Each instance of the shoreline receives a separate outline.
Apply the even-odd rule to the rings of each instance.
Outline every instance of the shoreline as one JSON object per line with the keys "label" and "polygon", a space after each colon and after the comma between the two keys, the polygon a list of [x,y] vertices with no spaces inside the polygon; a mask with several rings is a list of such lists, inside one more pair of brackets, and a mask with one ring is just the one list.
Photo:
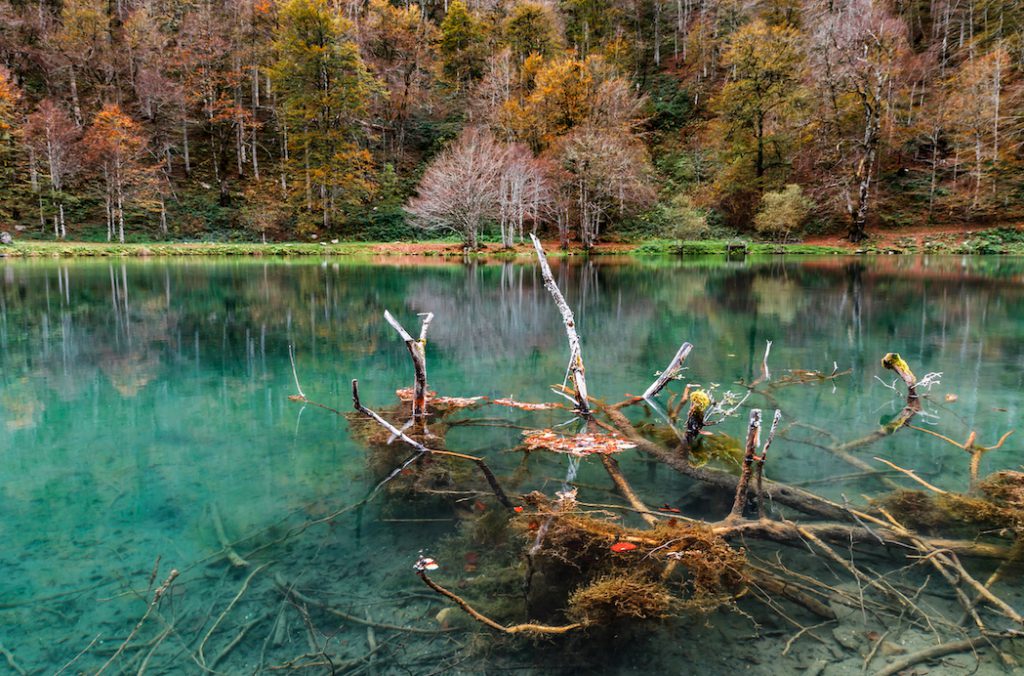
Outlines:
{"label": "shoreline", "polygon": [[[533,258],[533,247],[525,242],[506,250],[498,242],[484,242],[477,251],[467,251],[457,241],[441,240],[406,242],[283,242],[277,243],[241,242],[230,243],[198,242],[109,243],[100,242],[22,240],[10,245],[0,245],[0,258],[172,257],[177,256],[239,256],[262,257],[323,256],[403,256],[449,258]],[[549,256],[680,256],[809,255],[920,254],[1024,254],[1024,247],[1009,242],[1004,246],[974,250],[969,241],[943,242],[941,246],[897,246],[882,239],[855,246],[837,239],[835,245],[821,242],[784,244],[733,240],[679,241],[654,239],[634,242],[608,242],[597,245],[588,252],[575,243],[567,250],[559,250],[557,239],[542,242]]]}
{"label": "shoreline", "polygon": [[[527,243],[517,245],[511,249],[505,249],[497,243],[485,243],[476,251],[465,251],[459,243],[450,241],[399,242],[275,243],[199,243],[173,242],[151,243],[113,243],[23,241],[0,247],[0,258],[47,258],[114,257],[213,256],[377,256],[406,256],[452,258],[533,258],[533,248]],[[620,255],[657,256],[685,254],[698,255],[725,255],[730,245],[723,241],[677,243],[661,241],[628,243],[601,243],[588,252],[576,245],[564,251],[559,249],[557,241],[544,241],[544,246],[549,256],[597,256]],[[838,247],[821,245],[782,245],[767,243],[746,243],[737,251],[748,254],[809,254],[813,255],[849,253]]]}

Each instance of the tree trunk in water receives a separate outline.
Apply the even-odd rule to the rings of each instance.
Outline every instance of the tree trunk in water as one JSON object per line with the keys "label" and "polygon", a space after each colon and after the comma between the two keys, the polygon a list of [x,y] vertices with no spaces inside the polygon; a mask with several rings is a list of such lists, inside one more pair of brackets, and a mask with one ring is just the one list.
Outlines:
{"label": "tree trunk in water", "polygon": [[423,417],[427,411],[427,382],[425,352],[426,336],[430,323],[433,318],[433,313],[424,313],[419,339],[414,339],[395,318],[391,315],[389,311],[385,311],[385,318],[398,333],[405,342],[410,354],[414,368],[413,407],[413,417]]}

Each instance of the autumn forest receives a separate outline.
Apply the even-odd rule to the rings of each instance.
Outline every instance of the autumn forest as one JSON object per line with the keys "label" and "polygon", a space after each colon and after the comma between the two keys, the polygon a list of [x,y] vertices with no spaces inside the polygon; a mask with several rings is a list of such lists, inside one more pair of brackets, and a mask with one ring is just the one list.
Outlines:
{"label": "autumn forest", "polygon": [[377,0],[0,0],[0,228],[27,238],[110,241],[187,240],[382,240],[454,236],[475,249],[482,240],[510,246],[532,231],[586,248],[611,237],[694,239],[739,235],[778,241],[831,232],[859,242],[877,229],[936,224],[969,228],[1007,223],[1024,217],[1021,72],[1024,67],[1024,3],[981,0],[431,0],[424,4]]}

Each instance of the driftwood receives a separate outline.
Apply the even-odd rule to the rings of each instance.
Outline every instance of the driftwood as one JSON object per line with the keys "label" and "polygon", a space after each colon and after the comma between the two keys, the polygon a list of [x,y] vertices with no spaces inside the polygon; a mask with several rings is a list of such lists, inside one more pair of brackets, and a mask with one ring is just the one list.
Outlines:
{"label": "driftwood", "polygon": [[994,634],[977,636],[972,638],[935,645],[907,655],[899,659],[876,672],[874,676],[893,676],[917,664],[948,655],[974,650],[988,645],[997,640],[1021,637],[1015,634]]}
{"label": "driftwood", "polygon": [[342,611],[322,601],[316,599],[298,591],[293,584],[286,581],[282,575],[275,573],[274,582],[280,592],[286,597],[307,605],[316,607],[329,614],[351,623],[383,630],[395,631],[412,634],[420,634],[433,635],[447,633],[451,629],[429,629],[389,624],[365,619],[353,614]]}
{"label": "driftwood", "polygon": [[[948,585],[981,636],[968,641],[971,648],[984,637],[996,636],[985,624],[991,616],[1002,616],[1023,627],[1024,616],[970,574],[960,556],[1009,560],[1015,552],[995,538],[975,541],[926,536],[906,527],[877,503],[859,508],[829,500],[804,489],[764,478],[764,467],[782,415],[777,409],[763,445],[761,409],[751,410],[741,474],[690,463],[689,453],[709,427],[734,415],[752,394],[774,403],[767,360],[772,344],[768,342],[758,378],[748,385],[744,399],[714,403],[706,390],[687,391],[667,413],[654,400],[678,373],[694,347],[686,341],[644,394],[612,405],[590,396],[574,314],[557,286],[538,240],[533,238],[541,273],[561,316],[569,348],[568,385],[553,388],[570,399],[590,435],[600,427],[685,476],[732,496],[731,510],[725,518],[711,523],[692,519],[665,504],[662,511],[650,510],[609,453],[579,451],[578,457],[596,453],[628,507],[612,505],[596,507],[630,510],[643,519],[648,528],[626,527],[582,508],[571,485],[552,500],[539,493],[520,496],[524,504],[516,507],[486,463],[476,456],[427,447],[360,403],[357,381],[351,383],[354,407],[416,451],[396,472],[428,454],[475,462],[499,501],[511,511],[535,510],[511,521],[510,526],[527,537],[527,590],[536,565],[558,560],[585,575],[610,575],[586,583],[629,589],[651,585],[661,593],[680,580],[672,575],[677,565],[687,567],[686,585],[697,585],[698,576],[736,571],[740,584],[705,587],[713,592],[694,600],[723,599],[726,604],[749,592],[801,629],[797,636],[813,632],[785,614],[772,598],[783,597],[825,620],[836,620],[835,612],[822,600],[833,601],[882,617],[891,616],[939,635],[937,627],[958,631],[954,622],[928,616],[933,609],[916,600],[925,585],[915,592],[888,574],[879,574],[853,558],[865,550],[904,556],[911,566],[930,566]],[[870,434],[845,444],[833,437],[829,450],[862,469],[873,469],[849,452],[873,443],[909,425],[922,407],[919,390],[934,382],[929,376],[919,382],[901,355],[891,352],[881,361],[884,368],[894,371],[908,388],[905,406],[893,420]],[[555,636],[604,621],[606,615],[570,612],[568,617],[584,621],[561,625],[530,623],[507,625],[497,621],[427,575],[437,564],[421,556],[414,567],[422,582],[485,626],[500,633]],[[794,547],[821,559],[835,572],[849,574],[857,584],[857,593],[842,591],[776,563],[753,564],[754,550],[744,545],[752,539]],[[675,448],[643,436],[623,409],[646,402],[673,430]],[[426,376],[422,349],[430,314],[417,341],[387,312],[386,317],[407,342],[417,375],[414,418],[426,411]],[[767,519],[767,500],[802,514],[799,523],[785,510]],[[972,454],[972,475],[983,450],[971,439],[960,447]],[[685,403],[689,403],[684,433],[674,426]],[[759,518],[744,518],[744,509],[756,497]],[[898,471],[938,492],[913,472],[884,461]],[[908,665],[945,653],[921,652]],[[537,430],[537,435],[559,436],[554,430]],[[542,406],[515,402],[527,411]],[[604,593],[600,600],[629,598]],[[814,381],[801,377],[780,384]],[[960,643],[944,644],[954,653]],[[883,596],[864,600],[865,592]]]}
{"label": "driftwood", "polygon": [[125,650],[137,634],[146,621],[154,611],[162,598],[166,593],[179,575],[178,569],[172,569],[170,573],[163,583],[156,590],[144,614],[137,623],[127,637],[119,646],[112,656],[104,663],[96,673],[96,676],[103,673]]}
{"label": "driftwood", "polygon": [[739,518],[743,516],[744,507],[747,503],[749,482],[752,474],[754,462],[757,456],[757,451],[760,445],[761,409],[752,409],[749,420],[742,471],[738,481],[730,518]]}

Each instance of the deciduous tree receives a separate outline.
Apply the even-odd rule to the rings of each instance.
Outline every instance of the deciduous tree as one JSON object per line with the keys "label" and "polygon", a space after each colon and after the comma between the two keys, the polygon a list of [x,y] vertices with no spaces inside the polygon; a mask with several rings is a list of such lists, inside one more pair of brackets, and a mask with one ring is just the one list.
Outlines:
{"label": "deciduous tree", "polygon": [[446,231],[458,234],[470,250],[477,248],[479,234],[489,222],[499,222],[503,243],[509,246],[525,221],[537,222],[550,199],[546,181],[539,165],[524,146],[499,142],[486,128],[475,126],[465,129],[457,140],[434,159],[428,167],[418,187],[418,196],[411,200],[407,208],[423,228],[429,231]]}
{"label": "deciduous tree", "polygon": [[348,34],[351,24],[337,15],[324,0],[290,0],[281,10],[281,22],[276,42],[279,58],[271,72],[288,125],[291,186],[304,208],[307,228],[316,226],[308,217],[317,215],[321,227],[328,232],[341,223],[344,207],[361,204],[373,191],[372,158],[364,147],[365,133],[360,123],[367,115],[370,97],[376,85]]}
{"label": "deciduous tree", "polygon": [[470,11],[462,0],[454,0],[449,7],[446,15],[440,26],[439,50],[442,64],[442,72],[445,79],[454,89],[463,90],[483,75],[486,58],[486,40],[482,23]]}
{"label": "deciduous tree", "polygon": [[43,174],[47,176],[50,188],[50,195],[54,210],[54,236],[60,238],[66,238],[65,206],[66,197],[65,192],[66,183],[78,171],[80,159],[77,144],[82,133],[65,109],[51,99],[44,99],[27,119],[26,130],[29,141],[34,151],[33,155],[43,167]]}
{"label": "deciduous tree", "polygon": [[853,243],[865,239],[882,141],[882,127],[893,99],[893,89],[899,87],[902,65],[908,51],[905,25],[889,14],[882,4],[868,0],[825,3],[811,19],[817,28],[814,38],[815,71],[822,98],[830,112],[833,137],[828,140],[839,150],[833,156],[834,167],[840,175],[839,187],[848,217],[848,237]]}
{"label": "deciduous tree", "polygon": [[141,203],[153,186],[153,168],[147,164],[146,139],[140,125],[121,110],[117,104],[107,104],[97,113],[85,134],[83,141],[86,161],[102,174],[107,217],[107,240],[111,240],[116,229],[118,241],[125,243],[125,206],[134,203]]}

